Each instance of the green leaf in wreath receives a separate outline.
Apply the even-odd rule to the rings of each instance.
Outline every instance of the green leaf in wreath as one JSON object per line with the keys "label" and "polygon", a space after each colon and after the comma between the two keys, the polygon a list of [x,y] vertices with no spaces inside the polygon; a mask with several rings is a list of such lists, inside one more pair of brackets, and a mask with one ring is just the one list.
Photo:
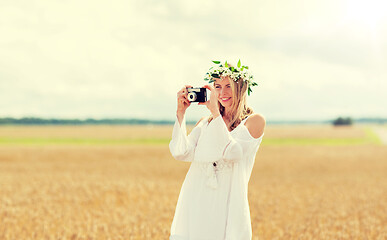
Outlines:
{"label": "green leaf in wreath", "polygon": [[219,64],[221,62],[219,61],[213,61],[215,60],[211,61],[216,64]]}
{"label": "green leaf in wreath", "polygon": [[226,60],[225,65],[225,67],[228,68],[228,65]]}
{"label": "green leaf in wreath", "polygon": [[237,65],[237,66],[239,69],[241,65],[240,58]]}

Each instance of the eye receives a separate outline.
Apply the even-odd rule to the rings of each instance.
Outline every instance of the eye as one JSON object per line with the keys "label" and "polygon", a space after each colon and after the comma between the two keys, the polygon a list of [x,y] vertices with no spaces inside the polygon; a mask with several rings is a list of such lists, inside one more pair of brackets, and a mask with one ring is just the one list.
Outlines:
{"label": "eye", "polygon": [[220,88],[220,86],[218,85],[216,86],[214,87],[216,88]]}

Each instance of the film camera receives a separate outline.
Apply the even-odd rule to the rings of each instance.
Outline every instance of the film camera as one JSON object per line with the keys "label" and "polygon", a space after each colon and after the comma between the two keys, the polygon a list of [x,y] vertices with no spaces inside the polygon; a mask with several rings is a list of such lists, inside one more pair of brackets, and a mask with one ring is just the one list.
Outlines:
{"label": "film camera", "polygon": [[188,93],[187,97],[190,102],[206,102],[207,100],[207,93],[206,88],[187,88]]}

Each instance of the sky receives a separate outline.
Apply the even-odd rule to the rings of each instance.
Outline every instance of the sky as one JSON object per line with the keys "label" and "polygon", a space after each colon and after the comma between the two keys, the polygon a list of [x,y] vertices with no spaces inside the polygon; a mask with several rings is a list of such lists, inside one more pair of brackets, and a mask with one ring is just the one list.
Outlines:
{"label": "sky", "polygon": [[[329,120],[340,116],[356,118],[365,117],[387,117],[387,13],[387,2],[380,0],[332,0],[246,1],[204,1],[152,0],[80,1],[70,0],[32,1],[0,1],[0,117],[85,118],[136,118],[174,120],[176,113],[176,92],[186,84],[201,88],[206,82],[202,79],[214,60],[226,61],[236,64],[240,58],[242,65],[248,65],[258,85],[247,99],[254,111],[263,115],[267,121],[310,120]],[[210,112],[205,107],[192,104],[187,111],[187,120],[197,120]]]}

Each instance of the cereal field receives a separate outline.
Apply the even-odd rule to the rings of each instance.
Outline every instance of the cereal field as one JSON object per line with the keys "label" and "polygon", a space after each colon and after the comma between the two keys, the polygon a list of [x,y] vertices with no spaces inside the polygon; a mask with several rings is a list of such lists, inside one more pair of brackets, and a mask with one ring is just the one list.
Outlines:
{"label": "cereal field", "polygon": [[[171,224],[180,188],[190,164],[174,160],[169,153],[168,144],[172,126],[63,126],[25,127],[3,126],[0,130],[0,240],[41,239],[168,239]],[[249,199],[254,239],[387,239],[387,146],[382,144],[369,126],[358,125],[338,128],[326,125],[273,126],[268,125],[258,153],[249,185]]]}

